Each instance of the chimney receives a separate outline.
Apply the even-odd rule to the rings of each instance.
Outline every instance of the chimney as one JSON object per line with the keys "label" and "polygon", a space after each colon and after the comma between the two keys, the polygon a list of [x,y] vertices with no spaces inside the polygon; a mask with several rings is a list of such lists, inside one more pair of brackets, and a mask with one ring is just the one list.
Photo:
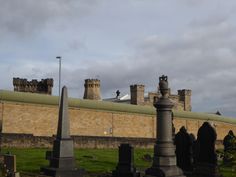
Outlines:
{"label": "chimney", "polygon": [[191,97],[192,91],[190,90],[184,89],[182,90],[178,90],[179,100],[180,102],[181,100],[184,104],[184,111],[191,111]]}
{"label": "chimney", "polygon": [[138,84],[134,85],[131,85],[130,88],[131,95],[131,99],[130,103],[133,104],[138,105],[142,105],[144,102],[144,87],[146,86],[142,85],[137,85]]}

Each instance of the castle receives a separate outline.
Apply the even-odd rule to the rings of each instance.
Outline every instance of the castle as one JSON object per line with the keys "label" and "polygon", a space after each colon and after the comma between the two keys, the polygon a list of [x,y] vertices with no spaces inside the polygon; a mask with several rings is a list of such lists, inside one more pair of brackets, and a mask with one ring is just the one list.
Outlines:
{"label": "castle", "polygon": [[[147,96],[145,96],[145,87],[144,85],[140,85],[134,84],[136,85],[130,85],[130,96],[122,97],[118,96],[114,98],[103,99],[103,101],[107,101],[119,103],[125,103],[137,105],[148,105],[152,106],[154,102],[155,102],[159,99],[161,95],[159,91],[157,92],[149,92]],[[186,89],[178,90],[178,94],[176,95],[171,94],[170,88],[169,90],[169,96],[172,101],[174,104],[174,109],[176,110],[191,111],[191,92],[193,91]],[[100,87],[100,80],[96,79],[87,79],[85,80],[84,89],[84,99],[97,100],[101,100]]]}
{"label": "castle", "polygon": [[28,79],[17,78],[13,78],[13,81],[14,91],[21,92],[26,92],[39,93],[51,95],[52,94],[53,80],[52,78],[43,79],[40,81],[38,81],[34,79],[31,81],[26,80]]}
{"label": "castle", "polygon": [[[145,96],[145,86],[140,84],[136,84],[134,85],[130,85],[130,96],[128,95],[122,97],[118,95],[114,98],[103,99],[103,101],[107,101],[119,103],[124,103],[136,105],[147,105],[152,106],[160,97],[160,92],[148,92],[148,96]],[[26,79],[17,78],[13,78],[14,91],[23,92],[27,92],[47,94],[52,95],[53,79],[43,79],[40,81],[35,80],[29,81]],[[177,95],[171,94],[171,90],[169,88],[169,96],[172,101],[174,104],[174,109],[177,110],[187,111],[191,111],[191,90],[186,89],[178,90],[178,94]],[[84,88],[84,94],[83,99],[96,100],[101,100],[100,87],[100,80],[98,79],[85,79]]]}

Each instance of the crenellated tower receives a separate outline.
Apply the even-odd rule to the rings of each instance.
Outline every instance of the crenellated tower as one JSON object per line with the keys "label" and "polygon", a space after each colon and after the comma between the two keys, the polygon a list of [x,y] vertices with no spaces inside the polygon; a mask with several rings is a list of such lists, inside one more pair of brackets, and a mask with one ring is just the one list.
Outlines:
{"label": "crenellated tower", "polygon": [[86,99],[97,100],[101,100],[100,89],[100,80],[96,79],[85,79],[84,88],[85,89],[84,92],[84,97],[82,98]]}
{"label": "crenellated tower", "polygon": [[191,111],[192,107],[191,106],[191,99],[192,91],[187,89],[181,89],[183,90],[178,90],[179,101],[182,101],[184,104],[184,111]]}
{"label": "crenellated tower", "polygon": [[51,95],[52,94],[53,80],[52,78],[43,79],[40,81],[38,81],[34,79],[31,81],[26,80],[28,79],[17,78],[13,78],[13,81],[14,91],[23,92],[27,92],[38,93],[47,94]]}

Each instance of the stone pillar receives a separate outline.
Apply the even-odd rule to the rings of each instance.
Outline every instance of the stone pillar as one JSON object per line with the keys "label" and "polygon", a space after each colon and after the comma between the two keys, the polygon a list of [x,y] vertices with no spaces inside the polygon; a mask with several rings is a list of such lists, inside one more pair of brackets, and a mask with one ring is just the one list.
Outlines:
{"label": "stone pillar", "polygon": [[153,105],[156,107],[157,113],[157,135],[156,142],[154,146],[154,155],[152,167],[147,169],[145,172],[145,177],[184,177],[182,170],[178,167],[177,167],[176,163],[175,146],[173,142],[172,127],[172,109],[174,105],[170,100],[169,98],[168,91],[168,80],[167,76],[162,75],[159,79],[159,86],[162,97]]}
{"label": "stone pillar", "polygon": [[142,85],[138,85],[134,84],[136,85],[131,85],[130,87],[131,99],[130,103],[133,104],[138,105],[142,105],[144,102],[144,87],[146,86]]}

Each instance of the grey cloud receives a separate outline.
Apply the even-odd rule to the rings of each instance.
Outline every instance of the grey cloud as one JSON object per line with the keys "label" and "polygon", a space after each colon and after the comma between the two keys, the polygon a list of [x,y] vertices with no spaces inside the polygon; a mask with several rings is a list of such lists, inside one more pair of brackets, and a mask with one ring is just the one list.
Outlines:
{"label": "grey cloud", "polygon": [[36,31],[39,32],[50,24],[56,24],[57,22],[72,21],[81,17],[90,12],[93,8],[97,6],[99,1],[95,0],[90,0],[86,1],[80,0],[81,1],[71,0],[55,0],[41,1],[23,0],[25,1],[17,0],[13,0],[9,1],[1,0],[0,13],[0,19],[1,31],[2,35],[10,33],[15,34],[19,36],[30,36],[32,32],[37,35]]}
{"label": "grey cloud", "polygon": [[[212,111],[219,109],[226,115],[233,115],[235,112],[231,105],[235,99],[236,80],[235,75],[236,62],[235,58],[236,54],[234,48],[235,48],[236,38],[231,36],[236,36],[235,31],[235,27],[227,24],[221,29],[221,23],[215,23],[214,29],[212,25],[203,31],[199,28],[191,28],[184,32],[181,36],[173,38],[160,38],[157,36],[151,36],[139,42],[136,47],[136,51],[133,56],[125,57],[117,62],[115,61],[90,63],[86,70],[74,70],[71,75],[79,84],[83,94],[83,79],[98,75],[102,83],[102,92],[103,96],[110,96],[117,88],[129,93],[129,84],[141,83],[146,85],[146,90],[156,89],[158,81],[158,76],[162,74],[168,74],[170,81],[170,85],[174,93],[178,89],[187,88],[193,90],[193,109],[196,111],[201,111],[205,112]],[[77,76],[81,76],[79,79]]]}

